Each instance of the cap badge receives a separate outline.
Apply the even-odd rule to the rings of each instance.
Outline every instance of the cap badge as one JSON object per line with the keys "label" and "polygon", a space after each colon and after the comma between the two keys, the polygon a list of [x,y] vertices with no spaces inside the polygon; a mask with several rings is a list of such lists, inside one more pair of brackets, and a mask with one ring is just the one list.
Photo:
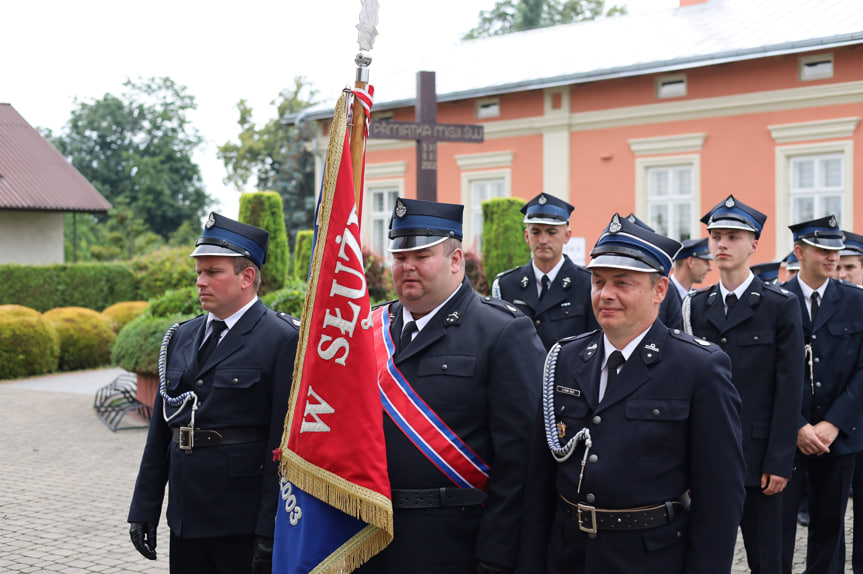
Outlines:
{"label": "cap badge", "polygon": [[630,214],[627,218],[631,223],[636,223],[636,218],[634,214]]}
{"label": "cap badge", "polygon": [[612,219],[611,223],[609,224],[608,231],[611,233],[615,233],[619,232],[622,228],[622,224],[620,222],[618,214],[615,214]]}
{"label": "cap badge", "polygon": [[547,199],[544,195],[540,195],[539,199],[538,197],[538,202],[540,205],[544,205],[547,203]]}
{"label": "cap badge", "polygon": [[726,200],[725,205],[728,208],[733,208],[735,205],[735,203],[732,197],[730,197]]}
{"label": "cap badge", "polygon": [[398,218],[403,218],[407,212],[407,208],[399,198],[396,205],[395,213]]}
{"label": "cap badge", "polygon": [[206,229],[210,229],[214,226],[216,222],[215,223],[214,213],[212,212],[211,211],[206,222],[205,223],[205,227]]}
{"label": "cap badge", "polygon": [[828,225],[833,228],[837,227],[837,222],[835,216],[831,216],[828,222]]}

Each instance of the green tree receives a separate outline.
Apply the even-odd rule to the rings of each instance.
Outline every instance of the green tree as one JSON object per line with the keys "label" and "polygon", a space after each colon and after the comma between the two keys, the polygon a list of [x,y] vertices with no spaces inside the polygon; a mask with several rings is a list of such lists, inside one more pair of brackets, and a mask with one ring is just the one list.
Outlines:
{"label": "green tree", "polygon": [[76,101],[70,118],[59,135],[51,137],[52,144],[117,208],[128,210],[143,227],[165,239],[185,222],[200,219],[211,199],[204,190],[199,167],[191,158],[203,140],[186,116],[197,107],[194,97],[188,94],[185,87],[163,77],[124,82],[125,91],[120,97],[109,93],[100,98],[89,101]]}
{"label": "green tree", "polygon": [[478,25],[464,35],[462,39],[474,39],[582,21],[592,20],[602,16],[612,16],[626,13],[626,7],[614,5],[607,9],[605,0],[498,0],[492,9],[480,11]]}
{"label": "green tree", "polygon": [[263,278],[260,293],[264,294],[282,289],[285,285],[288,274],[288,265],[290,257],[283,213],[283,202],[279,194],[272,191],[253,193],[244,193],[240,196],[239,221],[265,230],[269,232],[267,261],[262,271]]}
{"label": "green tree", "polygon": [[296,77],[292,88],[283,90],[279,96],[279,100],[271,102],[277,109],[276,117],[259,127],[253,120],[253,110],[244,99],[238,103],[240,132],[238,141],[229,141],[218,148],[218,154],[228,172],[225,183],[232,184],[241,191],[253,177],[255,189],[259,191],[270,190],[276,191],[283,199],[286,231],[293,243],[297,230],[313,228],[316,192],[314,177],[315,157],[307,148],[307,142],[314,139],[314,129],[311,123],[299,121],[291,125],[285,125],[282,120],[285,115],[298,113],[316,103],[317,91],[313,89],[304,77]]}

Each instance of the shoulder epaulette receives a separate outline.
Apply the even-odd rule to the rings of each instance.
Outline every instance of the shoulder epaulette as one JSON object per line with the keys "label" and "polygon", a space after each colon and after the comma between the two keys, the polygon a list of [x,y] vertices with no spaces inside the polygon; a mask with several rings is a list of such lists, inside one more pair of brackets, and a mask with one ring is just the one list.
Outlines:
{"label": "shoulder epaulette", "polygon": [[393,299],[393,300],[386,301],[377,303],[373,305],[372,305],[371,309],[373,310],[385,305],[388,305],[397,301],[397,299]]}
{"label": "shoulder epaulette", "polygon": [[298,328],[299,328],[301,324],[300,320],[293,316],[281,311],[275,311],[275,314],[280,318],[286,322]]}
{"label": "shoulder epaulette", "polygon": [[700,295],[704,293],[709,293],[714,288],[714,284],[709,286],[703,287],[699,289],[694,290],[690,290],[690,291],[687,295],[691,297],[696,297],[694,296]]}
{"label": "shoulder epaulette", "polygon": [[513,316],[515,317],[521,315],[521,312],[513,304],[508,301],[500,299],[495,298],[490,296],[484,296],[481,298],[483,302],[501,310],[505,310]]}
{"label": "shoulder epaulette", "polygon": [[600,331],[598,329],[594,329],[594,330],[575,335],[568,336],[560,339],[556,342],[562,345],[566,343],[589,337],[594,335]]}
{"label": "shoulder epaulette", "polygon": [[516,270],[520,269],[520,267],[516,267],[501,272],[496,275],[494,279],[499,279],[507,275],[516,271]]}
{"label": "shoulder epaulette", "polygon": [[785,297],[792,297],[795,295],[780,285],[776,284],[764,284],[764,289],[772,292],[777,293]]}
{"label": "shoulder epaulette", "polygon": [[679,329],[669,329],[670,335],[682,341],[684,341],[696,347],[706,350],[718,350],[719,347],[705,339],[690,335]]}

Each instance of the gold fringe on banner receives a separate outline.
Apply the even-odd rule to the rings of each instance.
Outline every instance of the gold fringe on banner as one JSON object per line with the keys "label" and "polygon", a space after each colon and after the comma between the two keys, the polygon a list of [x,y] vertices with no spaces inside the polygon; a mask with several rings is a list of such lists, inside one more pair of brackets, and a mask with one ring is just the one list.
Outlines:
{"label": "gold fringe on banner", "polygon": [[355,518],[369,524],[320,564],[312,570],[312,574],[348,574],[385,548],[393,539],[392,500],[376,491],[361,487],[309,462],[290,450],[288,446],[304,364],[321,267],[329,229],[329,225],[347,129],[346,114],[346,96],[343,92],[337,103],[330,131],[324,180],[317,222],[318,231],[306,296],[304,301],[299,339],[293,374],[293,386],[281,442],[280,474],[285,479],[303,491]]}

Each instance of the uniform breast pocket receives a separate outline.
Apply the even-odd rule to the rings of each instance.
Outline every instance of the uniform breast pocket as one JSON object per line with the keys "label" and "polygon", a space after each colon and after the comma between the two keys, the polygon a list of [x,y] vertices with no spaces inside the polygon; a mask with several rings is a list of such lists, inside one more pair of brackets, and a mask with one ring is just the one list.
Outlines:
{"label": "uniform breast pocket", "polygon": [[477,378],[476,355],[441,355],[423,358],[418,365],[417,380],[412,382],[416,390],[425,402],[435,410],[463,410],[481,407],[485,402],[486,396],[482,382]]}
{"label": "uniform breast pocket", "polygon": [[636,458],[664,458],[681,456],[686,450],[687,434],[686,430],[690,409],[690,401],[683,399],[663,399],[635,398],[626,402],[625,415],[632,425],[632,436],[637,437],[633,443],[634,448],[630,454]]}
{"label": "uniform breast pocket", "polygon": [[181,369],[166,369],[166,388],[170,391],[176,390],[179,386],[182,378],[183,370]]}
{"label": "uniform breast pocket", "polygon": [[581,317],[585,314],[585,306],[580,304],[576,305],[569,302],[565,302],[560,305],[549,310],[548,315],[550,320],[561,320],[570,318]]}
{"label": "uniform breast pocket", "polygon": [[[828,354],[835,357],[844,357],[855,352],[863,329],[863,325],[855,325],[838,321],[828,323],[827,328],[830,335],[829,349]],[[825,345],[819,345],[818,352],[823,352]]]}
{"label": "uniform breast pocket", "polygon": [[215,376],[213,386],[219,389],[245,389],[255,386],[261,379],[261,373],[260,369],[248,368],[232,368],[230,369],[217,370]]}
{"label": "uniform breast pocket", "polygon": [[762,332],[752,332],[740,333],[737,338],[737,343],[739,350],[739,358],[735,359],[740,362],[735,367],[750,368],[756,368],[763,367],[765,363],[769,363],[775,348],[775,333],[772,331],[764,331]]}

